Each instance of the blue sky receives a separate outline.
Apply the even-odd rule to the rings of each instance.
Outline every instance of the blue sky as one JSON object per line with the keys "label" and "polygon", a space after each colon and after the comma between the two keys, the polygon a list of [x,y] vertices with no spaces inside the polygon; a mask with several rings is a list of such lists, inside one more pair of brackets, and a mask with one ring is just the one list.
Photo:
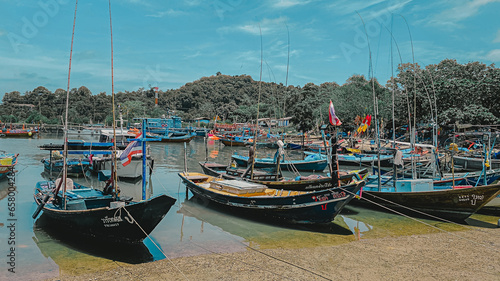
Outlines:
{"label": "blue sky", "polygon": [[[342,84],[353,74],[369,75],[369,44],[371,51],[374,76],[384,85],[391,75],[391,30],[399,50],[393,45],[394,70],[399,62],[412,62],[412,44],[415,62],[421,65],[435,64],[446,58],[456,59],[460,63],[478,61],[488,64],[500,62],[500,0],[421,0],[348,0],[332,1],[310,0],[269,0],[255,1],[233,0],[120,0],[111,2],[113,26],[115,92],[157,86],[163,90],[174,89],[205,76],[214,75],[218,72],[229,75],[247,74],[259,81],[262,33],[263,66],[262,81],[286,84],[287,58],[289,53],[288,85],[302,86],[309,82],[315,83],[334,82]],[[18,91],[23,93],[42,85],[52,91],[59,88],[66,89],[75,0],[46,0],[20,1],[0,0],[0,99],[5,92]],[[111,93],[109,12],[107,0],[81,0],[78,4],[72,66],[71,88],[85,85],[95,94],[102,92]],[[360,18],[358,12],[366,24],[368,41]]]}

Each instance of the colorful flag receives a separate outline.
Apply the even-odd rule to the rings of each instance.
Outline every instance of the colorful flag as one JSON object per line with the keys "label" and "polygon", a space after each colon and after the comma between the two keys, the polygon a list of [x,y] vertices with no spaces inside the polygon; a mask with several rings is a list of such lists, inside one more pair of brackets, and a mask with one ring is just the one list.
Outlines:
{"label": "colorful flag", "polygon": [[330,99],[329,116],[329,121],[332,126],[340,126],[342,123],[339,119],[335,114],[335,112],[333,104],[331,100]]}
{"label": "colorful flag", "polygon": [[[131,162],[132,158],[132,156],[138,154],[142,154],[142,146],[140,142],[136,141],[131,141],[127,146],[120,156],[120,159],[123,166],[127,166]],[[136,138],[141,138],[142,134],[142,133],[138,135],[137,134]]]}
{"label": "colorful flag", "polygon": [[371,119],[372,119],[371,115],[368,115],[364,117],[362,122],[360,126],[358,127],[357,131],[358,133],[365,132],[367,129],[371,124]]}

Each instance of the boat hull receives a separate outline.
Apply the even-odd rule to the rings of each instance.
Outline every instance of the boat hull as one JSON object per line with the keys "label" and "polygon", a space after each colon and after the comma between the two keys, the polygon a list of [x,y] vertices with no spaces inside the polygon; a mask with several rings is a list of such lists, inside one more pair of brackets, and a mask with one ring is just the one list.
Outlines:
{"label": "boat hull", "polygon": [[500,184],[494,184],[475,187],[415,192],[386,192],[363,190],[362,197],[369,200],[353,200],[352,203],[359,203],[368,206],[375,207],[374,203],[400,211],[410,215],[415,215],[429,218],[429,217],[411,210],[415,210],[441,218],[459,222],[463,221],[480,209],[500,193]]}
{"label": "boat hull", "polygon": [[[269,188],[274,189],[278,189],[300,191],[323,190],[338,186],[338,181],[334,181],[330,178],[326,177],[295,180],[276,180],[276,175],[270,174],[263,175],[258,174],[254,178],[250,180],[250,175],[247,176],[247,180],[257,183],[265,185]],[[228,174],[226,171],[227,166],[225,166],[224,170],[216,170],[211,167],[210,163],[199,162],[200,165],[204,173],[216,177],[220,177],[228,179],[241,179],[241,176],[232,175],[234,173]],[[343,184],[351,180],[358,173],[349,173],[347,174],[341,175],[340,179]],[[366,169],[359,171],[359,174],[364,174],[368,172]],[[224,165],[213,165],[212,166],[221,167]]]}
{"label": "boat hull", "polygon": [[[484,165],[484,160],[480,158],[467,157],[457,156],[453,156],[453,159],[454,165],[460,166],[463,170],[470,171],[482,170]],[[492,159],[490,164],[490,168],[493,169],[499,169],[500,167],[500,159]]]}
{"label": "boat hull", "polygon": [[187,188],[196,196],[210,204],[214,204],[229,212],[241,214],[256,219],[261,219],[290,224],[321,224],[330,223],[346,204],[354,198],[355,194],[362,186],[365,182],[360,182],[339,188],[333,188],[325,190],[312,192],[305,192],[299,195],[291,196],[240,196],[224,194],[212,191],[189,179],[189,174],[179,173],[179,175],[186,184]]}
{"label": "boat hull", "polygon": [[[159,195],[148,200],[137,202],[131,202],[122,207],[112,208],[108,205],[113,201],[111,197],[105,197],[84,203],[90,208],[81,210],[64,210],[59,208],[51,203],[47,203],[42,210],[42,214],[49,223],[53,223],[58,226],[66,228],[70,231],[84,236],[97,238],[101,240],[124,243],[140,243],[145,237],[151,233],[156,226],[164,217],[176,200],[166,195]],[[35,202],[40,206],[44,193],[39,191],[46,189],[48,182],[39,182],[35,194]],[[104,207],[91,208],[91,205],[103,203],[108,204]]]}
{"label": "boat hull", "polygon": [[[326,158],[323,159],[307,161],[305,160],[300,160],[280,161],[280,169],[283,170],[291,170],[291,171],[295,169],[301,171],[322,171],[326,168],[328,164]],[[275,169],[277,165],[274,159],[256,159],[254,163],[254,167],[257,168]],[[239,155],[232,155],[232,159],[236,162],[238,166],[246,167],[248,164],[248,157]]]}
{"label": "boat hull", "polygon": [[[142,177],[142,156],[140,157],[132,157],[132,161],[126,166],[123,166],[119,161],[117,164],[117,176],[121,178],[135,179],[141,177]],[[92,169],[96,173],[102,170],[112,170],[112,163],[111,158],[107,157],[99,158],[93,158]],[[152,167],[153,159],[147,159],[147,166]]]}

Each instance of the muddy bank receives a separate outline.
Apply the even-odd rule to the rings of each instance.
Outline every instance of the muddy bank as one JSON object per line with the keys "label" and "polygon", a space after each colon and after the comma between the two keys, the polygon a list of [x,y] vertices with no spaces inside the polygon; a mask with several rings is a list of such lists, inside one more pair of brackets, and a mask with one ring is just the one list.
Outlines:
{"label": "muddy bank", "polygon": [[360,240],[340,245],[297,249],[248,249],[244,252],[225,254],[213,254],[159,261],[136,265],[117,263],[117,268],[107,271],[77,276],[61,276],[55,280],[116,280],[121,277],[130,280],[403,280],[500,280],[500,229],[482,229],[478,229],[446,233],[439,233]]}

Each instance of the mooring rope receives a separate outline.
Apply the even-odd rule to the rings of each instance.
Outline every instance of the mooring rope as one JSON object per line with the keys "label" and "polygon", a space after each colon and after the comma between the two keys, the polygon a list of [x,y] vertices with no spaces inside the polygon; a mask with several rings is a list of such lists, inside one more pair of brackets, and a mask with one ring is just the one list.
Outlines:
{"label": "mooring rope", "polygon": [[[254,248],[240,241],[234,240],[235,239],[232,240],[256,252],[266,256],[277,261],[287,264],[291,266],[307,272],[322,278],[326,280],[333,280],[326,277],[312,271],[299,265],[294,264],[285,260],[278,258]],[[212,251],[201,246],[191,241],[189,242],[211,253],[217,254],[222,256],[224,256],[220,254]],[[289,279],[291,278],[289,278],[277,273],[261,268],[263,270],[283,277]],[[256,265],[252,264],[235,259],[236,260],[240,262],[254,266]],[[219,228],[215,228],[219,231],[225,234],[228,234]],[[187,212],[194,216],[195,216],[193,213],[188,210],[184,210]]]}
{"label": "mooring rope", "polygon": [[[397,211],[388,207],[363,197],[360,198],[373,204],[397,214],[415,221],[448,234],[459,238],[478,245],[485,247],[492,250],[496,252],[500,252],[500,250],[492,247],[490,245],[486,245],[456,234],[452,232],[442,229],[436,226],[430,224],[418,219]],[[424,214],[437,219],[454,224],[475,230],[477,230],[476,228],[472,228],[450,221],[422,212],[413,209],[390,201],[386,200],[387,201],[400,206],[419,213]],[[355,196],[356,194],[346,189],[339,187],[342,190]],[[375,196],[371,194],[373,196],[378,198],[380,197]]]}
{"label": "mooring rope", "polygon": [[120,209],[124,209],[127,213],[129,216],[146,236],[165,257],[174,267],[176,269],[177,269],[186,280],[190,280],[189,279],[173,262],[165,253],[154,241],[154,240],[150,238],[150,236],[140,225],[125,207],[121,207]]}
{"label": "mooring rope", "polygon": [[[213,251],[198,244],[190,240],[189,242],[194,245],[210,253],[218,255],[222,257],[248,265],[254,268],[259,268],[262,270],[270,273],[276,275],[285,279],[294,280],[287,277],[286,276],[272,271],[261,267],[251,263],[247,262],[234,258],[228,257],[220,253]],[[240,242],[241,241],[235,241],[242,244],[249,248],[251,248],[251,247],[245,244]]]}

